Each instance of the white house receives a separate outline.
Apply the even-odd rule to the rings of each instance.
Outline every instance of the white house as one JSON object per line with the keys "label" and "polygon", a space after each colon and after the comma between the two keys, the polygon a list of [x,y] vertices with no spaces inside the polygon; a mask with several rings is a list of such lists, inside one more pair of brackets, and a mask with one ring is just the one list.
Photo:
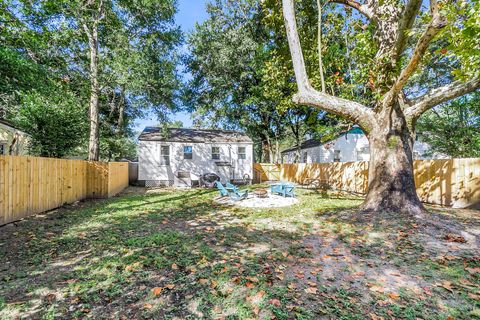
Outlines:
{"label": "white house", "polygon": [[9,122],[3,119],[0,119],[0,155],[27,155],[28,151],[28,144],[30,141],[30,136],[26,133],[16,128]]}
{"label": "white house", "polygon": [[253,179],[253,141],[244,133],[235,131],[194,129],[178,129],[174,128],[164,129],[157,127],[146,127],[139,137],[138,155],[139,167],[139,181],[145,181],[145,186],[186,186],[190,180],[193,185],[197,184],[203,174],[214,173],[218,175],[222,182],[244,179]]}
{"label": "white house", "polygon": [[[303,163],[326,162],[343,162],[366,161],[370,160],[369,140],[359,127],[355,127],[350,130],[341,134],[334,139],[323,143],[316,139],[311,139],[304,142],[300,145],[300,160],[296,161],[297,150],[296,146],[286,150],[282,151],[282,157],[283,163],[293,163],[298,162]],[[438,158],[442,155],[427,156],[430,149],[429,145],[419,139],[414,144],[414,159],[421,159]]]}

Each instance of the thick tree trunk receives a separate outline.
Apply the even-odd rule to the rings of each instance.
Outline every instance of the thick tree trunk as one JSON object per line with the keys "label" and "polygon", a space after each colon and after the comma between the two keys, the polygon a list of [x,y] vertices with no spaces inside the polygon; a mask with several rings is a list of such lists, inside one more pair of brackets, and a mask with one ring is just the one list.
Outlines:
{"label": "thick tree trunk", "polygon": [[369,134],[370,151],[369,174],[369,186],[366,198],[361,208],[367,212],[390,212],[418,216],[424,213],[425,209],[419,199],[416,190],[414,182],[413,163],[413,153],[414,133],[407,125],[399,107],[390,109],[389,117],[382,117],[378,124]]}
{"label": "thick tree trunk", "polygon": [[99,161],[99,112],[98,107],[99,93],[98,70],[98,31],[95,25],[89,36],[90,58],[90,82],[91,87],[90,92],[89,111],[90,127],[88,154],[88,159],[91,161]]}
{"label": "thick tree trunk", "polygon": [[374,92],[377,97],[375,108],[337,97],[321,92],[312,87],[307,71],[297,26],[295,7],[295,0],[282,0],[285,24],[298,90],[293,100],[298,104],[309,105],[340,116],[360,125],[368,134],[370,143],[369,188],[363,207],[364,211],[406,213],[412,215],[421,215],[426,212],[416,193],[413,171],[413,148],[415,122],[423,113],[437,105],[476,90],[480,87],[480,78],[477,76],[466,82],[456,81],[442,87],[430,90],[420,97],[411,100],[407,99],[403,90],[421,62],[431,43],[439,32],[448,25],[448,19],[441,13],[441,1],[430,1],[431,20],[412,50],[405,50],[406,45],[411,38],[409,31],[412,27],[423,3],[421,0],[410,0],[404,5],[400,5],[399,1],[373,1],[333,0],[329,1],[343,4],[357,10],[371,21],[371,25],[374,29],[374,39],[378,47],[374,62],[371,67],[368,87]]}

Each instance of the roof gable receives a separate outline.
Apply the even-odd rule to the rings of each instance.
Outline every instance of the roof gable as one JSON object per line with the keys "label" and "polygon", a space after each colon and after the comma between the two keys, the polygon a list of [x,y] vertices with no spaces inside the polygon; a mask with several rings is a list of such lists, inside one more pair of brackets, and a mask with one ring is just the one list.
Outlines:
{"label": "roof gable", "polygon": [[196,143],[252,143],[252,140],[245,133],[236,131],[222,130],[196,129],[172,128],[165,129],[158,127],[146,127],[140,135],[138,139],[142,141],[154,141],[173,142]]}
{"label": "roof gable", "polygon": [[[348,134],[364,134],[363,130],[360,127],[356,126],[351,129],[347,131],[341,133],[334,138],[333,138],[322,143],[319,139],[310,139],[305,141],[300,144],[300,149],[302,150],[324,145],[338,139],[343,136],[347,135]],[[295,151],[297,150],[297,146],[294,146],[294,147],[284,150],[280,153],[285,153]]]}
{"label": "roof gable", "polygon": [[3,119],[0,119],[0,124],[8,127],[12,129],[13,130],[19,131],[23,133],[23,131],[17,128],[10,122]]}

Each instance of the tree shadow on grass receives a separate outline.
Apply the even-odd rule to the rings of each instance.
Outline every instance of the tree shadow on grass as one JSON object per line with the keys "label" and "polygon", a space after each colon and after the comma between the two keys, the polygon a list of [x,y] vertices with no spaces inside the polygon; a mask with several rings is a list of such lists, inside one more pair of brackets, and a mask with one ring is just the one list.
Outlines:
{"label": "tree shadow on grass", "polygon": [[[349,222],[338,216],[342,208],[353,206],[352,202],[341,203],[322,200],[317,204],[309,204],[310,195],[305,193],[304,206],[267,211],[270,218],[266,223],[255,218],[255,211],[220,206],[212,201],[213,193],[209,189],[138,196],[130,196],[87,204],[83,207],[62,209],[38,223],[39,219],[31,219],[2,234],[0,249],[3,260],[0,293],[4,300],[0,302],[0,316],[39,318],[53,314],[65,318],[166,318],[171,317],[188,318],[247,318],[264,317],[290,318],[295,315],[313,319],[328,315],[339,317],[354,314],[365,316],[372,311],[380,315],[387,310],[382,306],[371,309],[377,296],[369,296],[365,277],[351,278],[363,268],[369,277],[378,277],[388,274],[383,265],[367,265],[382,256],[379,252],[387,247],[373,247],[367,254],[378,254],[370,257],[350,241],[362,241],[353,236],[363,226],[358,222]],[[290,219],[300,210],[315,211],[321,204],[337,212],[326,211],[315,218],[322,221],[309,230],[299,226],[288,231],[280,229],[281,219]],[[310,286],[309,282],[315,283],[318,294],[305,293]],[[354,259],[353,264],[342,257]],[[402,279],[410,280],[408,272]],[[344,248],[348,242],[352,250]],[[310,219],[302,224],[311,224]]]}
{"label": "tree shadow on grass", "polygon": [[[101,201],[78,208],[69,207],[58,210],[39,222],[38,218],[25,221],[14,227],[3,228],[0,250],[3,259],[1,292],[7,303],[23,304],[30,317],[44,315],[49,306],[56,306],[58,312],[75,316],[75,312],[92,311],[93,307],[84,307],[85,304],[96,305],[99,300],[102,309],[116,295],[125,296],[120,287],[126,285],[129,273],[136,268],[138,262],[157,277],[174,262],[179,269],[194,265],[204,258],[231,252],[233,245],[249,238],[240,226],[226,230],[219,240],[227,251],[223,252],[217,250],[217,239],[209,234],[211,228],[226,229],[214,220],[216,213],[223,209],[211,201],[212,192],[208,190],[171,194],[165,194]],[[74,307],[67,301],[74,291]],[[128,205],[140,201],[145,204]]]}

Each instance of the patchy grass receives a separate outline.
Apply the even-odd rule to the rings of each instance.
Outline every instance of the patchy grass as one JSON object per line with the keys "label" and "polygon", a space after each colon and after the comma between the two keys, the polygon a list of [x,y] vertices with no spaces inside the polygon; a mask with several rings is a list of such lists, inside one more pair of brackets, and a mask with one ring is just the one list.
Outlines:
{"label": "patchy grass", "polygon": [[355,209],[361,200],[328,198],[312,191],[299,190],[300,204],[286,208],[270,209],[243,209],[219,206],[213,200],[217,193],[211,190],[163,191],[145,194],[136,190],[106,201],[87,202],[67,207],[0,228],[0,319],[30,318],[37,319],[94,318],[211,319],[470,319],[480,316],[480,266],[477,236],[480,232],[480,214],[474,211],[432,210],[432,218],[445,221],[461,230],[466,242],[452,242],[443,229],[394,215],[369,216],[358,214]]}

